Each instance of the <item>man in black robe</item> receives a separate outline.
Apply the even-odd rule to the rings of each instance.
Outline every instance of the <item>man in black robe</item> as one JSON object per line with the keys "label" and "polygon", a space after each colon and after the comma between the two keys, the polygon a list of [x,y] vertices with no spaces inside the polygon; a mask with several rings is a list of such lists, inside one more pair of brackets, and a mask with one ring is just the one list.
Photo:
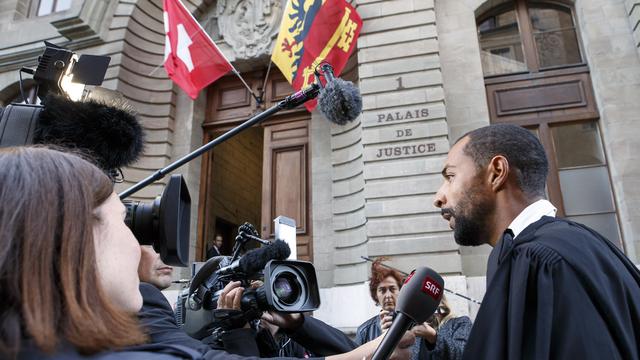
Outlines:
{"label": "man in black robe", "polygon": [[487,290],[465,349],[464,359],[638,359],[640,355],[640,273],[630,260],[613,244],[593,230],[573,222],[555,218],[556,209],[544,197],[548,165],[544,149],[537,138],[525,128],[504,124],[490,126],[471,131],[460,139],[450,150],[442,174],[445,180],[433,201],[454,231],[457,244],[469,246],[488,244],[494,247],[488,261]]}

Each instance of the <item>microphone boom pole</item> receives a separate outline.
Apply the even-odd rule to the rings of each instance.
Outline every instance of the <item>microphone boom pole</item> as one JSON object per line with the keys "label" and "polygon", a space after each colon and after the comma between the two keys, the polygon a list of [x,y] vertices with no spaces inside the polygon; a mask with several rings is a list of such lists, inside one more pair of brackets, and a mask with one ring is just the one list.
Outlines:
{"label": "microphone boom pole", "polygon": [[320,85],[313,83],[308,87],[288,96],[277,104],[245,121],[245,122],[230,130],[213,140],[181,158],[165,167],[158,170],[151,175],[119,194],[120,200],[124,199],[157,180],[161,179],[169,173],[192,160],[202,154],[246,129],[265,120],[274,114],[282,110],[292,109],[308,101],[317,97],[320,90]]}

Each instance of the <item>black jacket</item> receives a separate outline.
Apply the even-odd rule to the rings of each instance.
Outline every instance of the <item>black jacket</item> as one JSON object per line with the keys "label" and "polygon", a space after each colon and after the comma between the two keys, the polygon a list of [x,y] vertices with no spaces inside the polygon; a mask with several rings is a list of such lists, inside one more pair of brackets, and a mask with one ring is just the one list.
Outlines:
{"label": "black jacket", "polygon": [[464,350],[472,325],[470,318],[466,316],[461,316],[449,320],[439,327],[437,331],[437,335],[435,344],[429,344],[425,339],[419,338],[415,338],[419,345],[419,355],[412,357],[421,360],[455,360],[462,359]]}
{"label": "black jacket", "polygon": [[303,325],[293,331],[285,332],[289,337],[304,347],[316,356],[329,356],[348,352],[359,346],[355,343],[347,336],[339,330],[334,328],[318,319],[305,315]]}
{"label": "black jacket", "polygon": [[[193,349],[201,353],[207,359],[227,356],[231,359],[231,355],[220,350],[211,350],[211,346],[192,338],[179,328],[175,320],[172,308],[160,290],[148,283],[141,283],[140,288],[143,298],[143,307],[139,314],[140,320],[150,338],[151,343],[162,345],[178,345]],[[347,352],[357,347],[348,337],[338,330],[314,318],[305,316],[303,323],[297,330],[285,333],[299,344],[303,346],[316,356],[327,356]],[[227,333],[223,339],[225,350],[231,353],[247,356],[258,356],[260,353],[255,340],[255,335],[248,329],[238,329]]]}
{"label": "black jacket", "polygon": [[[143,300],[143,306],[138,315],[140,322],[149,338],[151,343],[160,344],[181,345],[198,351],[203,353],[211,349],[209,345],[203,343],[191,337],[187,334],[177,325],[172,307],[159,289],[149,283],[141,282],[139,287]],[[257,349],[255,354],[257,355]]]}
{"label": "black jacket", "polygon": [[356,333],[355,342],[359,345],[366,343],[376,338],[382,334],[382,331],[380,326],[379,315],[375,315],[363,323],[357,328]]}
{"label": "black jacket", "polygon": [[640,359],[640,272],[617,247],[594,231],[580,224],[545,216],[525,229],[512,241],[506,239],[497,244],[491,257],[497,262],[488,266],[496,272],[487,276],[491,279],[464,352],[464,359]]}
{"label": "black jacket", "polygon": [[[207,357],[197,351],[183,346],[177,345],[148,344],[128,347],[117,351],[107,351],[92,355],[86,356],[79,354],[75,348],[68,344],[59,345],[59,349],[52,354],[43,353],[27,340],[25,346],[19,354],[17,359],[24,360],[144,360],[148,359],[153,360],[178,360],[182,359],[191,360],[209,359],[214,360],[221,360],[226,358],[210,351],[210,356]],[[222,351],[217,353],[224,354]]]}

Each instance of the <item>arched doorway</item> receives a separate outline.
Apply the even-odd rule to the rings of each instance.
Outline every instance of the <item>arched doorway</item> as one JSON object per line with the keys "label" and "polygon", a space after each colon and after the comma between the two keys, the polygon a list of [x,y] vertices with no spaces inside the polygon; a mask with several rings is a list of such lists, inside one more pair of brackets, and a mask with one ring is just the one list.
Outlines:
{"label": "arched doorway", "polygon": [[[201,260],[207,244],[218,232],[224,236],[223,252],[231,249],[238,225],[248,221],[256,226],[262,238],[274,238],[273,218],[282,215],[295,219],[297,228],[297,259],[310,261],[314,258],[312,252],[311,199],[309,137],[310,113],[302,107],[294,110],[283,111],[262,123],[244,131],[217,147],[202,158],[198,245],[197,253]],[[244,78],[255,93],[260,93],[264,85],[264,104],[260,107],[237,77],[226,77],[216,82],[208,89],[206,115],[203,130],[205,143],[236,126],[253,115],[275,104],[294,91],[284,77],[276,69],[271,69],[271,74],[265,82],[265,70],[243,74]]]}

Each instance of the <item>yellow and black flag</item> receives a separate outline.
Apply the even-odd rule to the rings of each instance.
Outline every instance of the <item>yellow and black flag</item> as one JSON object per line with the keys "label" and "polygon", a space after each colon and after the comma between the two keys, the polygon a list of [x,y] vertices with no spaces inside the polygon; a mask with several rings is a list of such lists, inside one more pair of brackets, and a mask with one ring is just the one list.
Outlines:
{"label": "yellow and black flag", "polygon": [[[286,7],[279,33],[272,56],[272,60],[278,67],[296,91],[302,89],[315,81],[314,70],[317,65],[326,61],[332,65],[336,76],[340,74],[346,64],[349,57],[356,46],[356,41],[362,27],[362,20],[353,7],[344,0],[289,0]],[[316,105],[316,100],[305,103],[306,108],[311,111]]]}

